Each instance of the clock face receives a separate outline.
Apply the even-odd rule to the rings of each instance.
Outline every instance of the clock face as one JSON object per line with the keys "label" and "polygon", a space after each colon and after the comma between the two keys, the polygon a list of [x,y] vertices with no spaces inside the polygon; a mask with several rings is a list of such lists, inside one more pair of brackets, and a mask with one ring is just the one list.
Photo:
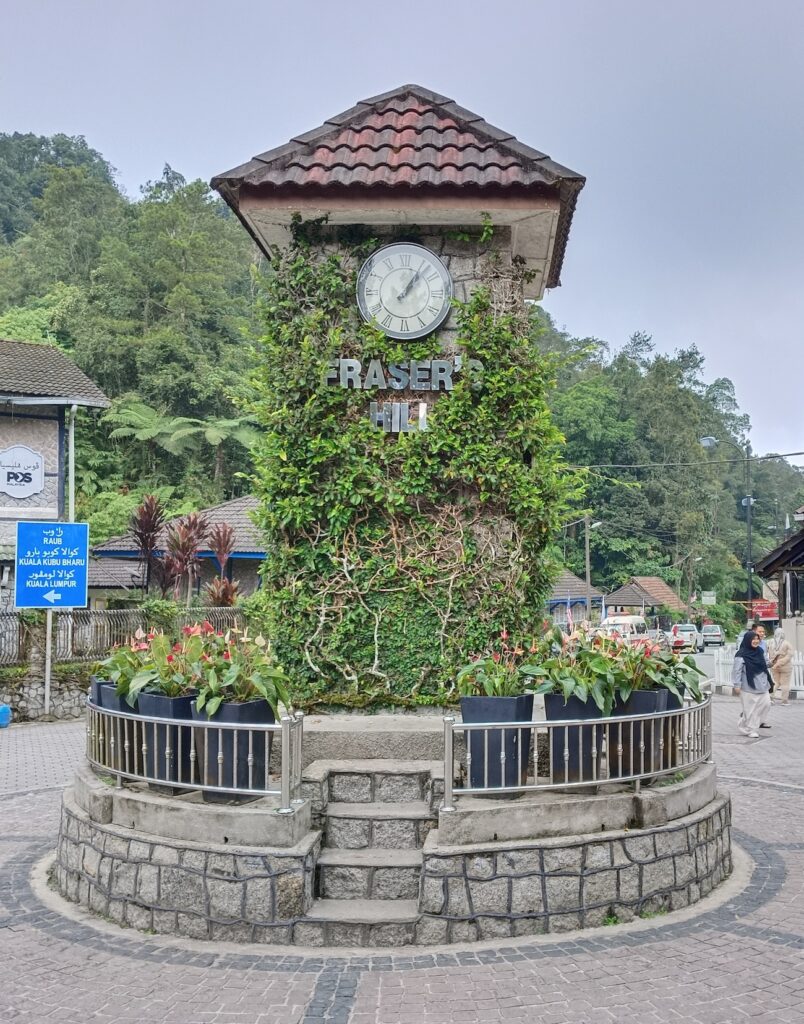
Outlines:
{"label": "clock face", "polygon": [[443,322],[449,313],[452,294],[452,282],[448,271],[439,258],[425,247],[411,243],[394,243],[379,249],[365,263],[358,274],[357,299],[361,314],[366,321],[374,324],[388,336],[397,339],[415,339],[430,334]]}

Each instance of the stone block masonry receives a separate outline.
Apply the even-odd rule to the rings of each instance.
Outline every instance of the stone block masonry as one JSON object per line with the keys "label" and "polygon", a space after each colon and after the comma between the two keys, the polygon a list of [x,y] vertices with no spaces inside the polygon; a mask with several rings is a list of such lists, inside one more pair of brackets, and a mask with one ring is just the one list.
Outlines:
{"label": "stone block masonry", "polygon": [[320,832],[309,832],[297,846],[284,848],[242,847],[174,841],[92,820],[71,798],[69,789],[64,797],[54,879],[62,895],[123,926],[186,937],[264,943],[290,943],[293,922],[303,916],[312,903],[315,865],[320,844]]}
{"label": "stone block masonry", "polygon": [[730,802],[727,796],[719,796],[700,810],[665,826],[646,830],[611,832],[599,836],[481,844],[459,847],[438,847],[438,832],[432,832],[424,846],[420,903],[419,941],[451,942],[561,932],[670,911],[693,905],[731,873]]}
{"label": "stone block masonry", "polygon": [[[45,686],[43,678],[33,678],[21,675],[20,677],[4,681],[0,680],[0,703],[5,703],[11,706],[15,722],[37,721],[44,717],[44,704]],[[75,677],[58,678],[54,675],[51,684],[50,711],[49,717],[58,720],[78,719],[84,714],[87,694],[87,682],[77,673]]]}

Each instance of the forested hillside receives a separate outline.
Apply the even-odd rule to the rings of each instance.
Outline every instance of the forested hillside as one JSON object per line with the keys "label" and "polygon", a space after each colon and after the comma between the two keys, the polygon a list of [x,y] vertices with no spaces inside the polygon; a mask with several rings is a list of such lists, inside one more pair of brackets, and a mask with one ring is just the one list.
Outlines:
{"label": "forested hillside", "polygon": [[[258,335],[259,257],[246,233],[201,181],[188,182],[169,166],[134,199],[120,193],[110,164],[81,138],[0,135],[0,337],[58,344],[115,400],[107,415],[83,414],[78,437],[79,515],[90,520],[95,541],[121,530],[143,494],[158,490],[173,513],[207,505],[248,490],[250,423],[233,399],[255,358],[250,341]],[[551,407],[567,441],[567,462],[590,467],[584,508],[602,525],[592,532],[593,581],[611,588],[634,574],[656,574],[679,586],[683,597],[700,588],[717,590],[719,598],[745,597],[744,469],[735,450],[725,445],[706,453],[697,440],[706,434],[744,444],[749,427],[727,379],[707,381],[703,356],[695,347],[682,347],[672,356],[656,354],[647,335],[637,334],[618,352],[596,339],[577,339],[558,331],[543,311],[533,308],[533,343],[553,355],[560,369]],[[804,503],[804,473],[780,459],[754,464],[754,559],[780,540],[786,514]],[[582,534],[572,527],[556,541],[555,555],[583,574]]]}

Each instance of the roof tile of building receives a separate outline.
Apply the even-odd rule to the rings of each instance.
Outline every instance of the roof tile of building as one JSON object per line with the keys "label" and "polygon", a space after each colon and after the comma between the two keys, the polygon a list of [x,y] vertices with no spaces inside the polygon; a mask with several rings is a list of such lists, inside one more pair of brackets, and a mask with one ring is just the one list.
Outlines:
{"label": "roof tile of building", "polygon": [[[210,527],[220,523],[230,524],[234,531],[234,544],[233,553],[239,554],[254,553],[256,557],[263,557],[265,552],[265,544],[252,518],[252,514],[259,506],[258,498],[250,495],[246,495],[200,511]],[[105,557],[122,553],[131,553],[130,557],[135,556],[137,551],[136,545],[131,534],[113,537],[102,543],[93,547],[93,553]],[[163,528],[159,538],[158,549],[164,546],[166,530]],[[177,517],[169,522],[175,522],[183,517]]]}
{"label": "roof tile of building", "polygon": [[59,349],[53,345],[0,339],[0,401],[4,398],[24,398],[63,399],[65,404],[105,408],[110,405],[109,400],[95,384]]}
{"label": "roof tile of building", "polygon": [[281,146],[256,156],[249,162],[212,178],[212,187],[219,189],[227,200],[242,186],[258,189],[287,187],[397,187],[521,188],[559,196],[562,202],[549,287],[556,286],[577,195],[586,181],[583,176],[551,160],[549,156],[520,142],[510,133],[497,128],[446,97],[416,85],[407,85],[368,99]]}
{"label": "roof tile of building", "polygon": [[[556,581],[553,586],[550,598],[551,603],[569,600],[570,602],[585,599],[586,595],[586,582],[567,569],[562,569]],[[601,591],[593,586],[590,591],[591,597],[598,599],[602,596]]]}
{"label": "roof tile of building", "polygon": [[677,611],[686,611],[686,606],[667,583],[658,577],[640,576],[633,576],[627,585],[606,596],[607,605],[614,607],[638,607],[642,605],[652,607],[664,607]]}

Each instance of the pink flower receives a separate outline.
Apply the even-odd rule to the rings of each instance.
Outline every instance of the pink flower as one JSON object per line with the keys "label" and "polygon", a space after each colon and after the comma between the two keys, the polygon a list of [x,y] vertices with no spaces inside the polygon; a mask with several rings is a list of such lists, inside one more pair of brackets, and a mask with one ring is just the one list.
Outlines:
{"label": "pink flower", "polygon": [[507,640],[509,637],[509,633],[504,627],[500,634],[500,638],[503,640]]}
{"label": "pink flower", "polygon": [[497,651],[492,654],[492,658],[495,663],[499,663],[500,661],[500,655]]}
{"label": "pink flower", "polygon": [[229,651],[228,650],[223,652],[223,659],[227,661],[231,660],[231,656]]}
{"label": "pink flower", "polygon": [[175,658],[173,654],[168,654],[165,660],[169,663],[174,662]]}

